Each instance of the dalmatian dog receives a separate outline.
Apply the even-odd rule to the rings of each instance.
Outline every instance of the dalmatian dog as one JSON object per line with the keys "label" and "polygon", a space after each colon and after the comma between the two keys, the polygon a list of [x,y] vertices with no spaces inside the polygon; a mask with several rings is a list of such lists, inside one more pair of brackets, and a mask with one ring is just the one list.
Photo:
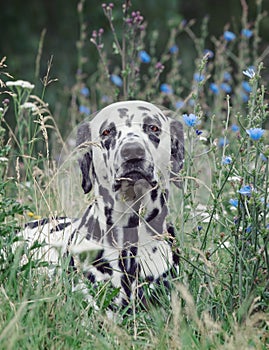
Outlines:
{"label": "dalmatian dog", "polygon": [[[109,281],[114,287],[119,289],[119,293],[113,302],[124,308],[134,301],[146,307],[148,303],[144,290],[145,286],[153,287],[161,284],[169,288],[169,276],[174,275],[178,268],[179,256],[174,244],[174,229],[167,221],[169,189],[172,182],[179,185],[178,174],[183,164],[184,149],[182,123],[169,117],[153,104],[142,101],[125,101],[109,105],[96,114],[93,120],[84,122],[78,127],[77,140],[78,161],[82,176],[82,187],[85,194],[93,191],[93,200],[80,219],[60,218],[52,220],[45,219],[28,223],[22,233],[24,239],[30,247],[37,241],[42,243],[35,251],[35,256],[55,266],[67,256],[70,260],[70,265],[83,272],[84,277],[90,281],[93,285],[101,281]],[[85,254],[94,250],[99,252],[92,262],[85,258]]]}

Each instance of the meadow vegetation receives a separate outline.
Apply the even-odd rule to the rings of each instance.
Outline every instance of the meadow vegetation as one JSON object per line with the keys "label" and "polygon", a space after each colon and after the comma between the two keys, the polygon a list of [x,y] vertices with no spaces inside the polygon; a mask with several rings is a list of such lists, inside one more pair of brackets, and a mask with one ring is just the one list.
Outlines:
{"label": "meadow vegetation", "polygon": [[[68,133],[64,121],[56,120],[45,99],[46,89],[54,87],[50,74],[51,61],[43,81],[43,91],[37,97],[34,84],[11,76],[7,66],[9,58],[3,58],[0,64],[1,83],[0,134],[0,349],[255,349],[269,349],[269,320],[268,316],[269,288],[269,225],[268,160],[269,156],[268,135],[268,94],[263,76],[266,69],[263,64],[269,50],[261,51],[260,23],[264,15],[261,0],[256,0],[256,20],[249,21],[247,3],[242,0],[242,16],[237,28],[227,25],[220,37],[211,37],[207,30],[207,17],[203,21],[199,37],[192,30],[193,21],[172,21],[168,23],[170,34],[160,56],[157,51],[158,31],[148,32],[143,13],[126,1],[122,2],[122,28],[115,28],[113,15],[114,3],[102,4],[103,11],[113,37],[111,45],[104,44],[104,28],[91,28],[91,36],[85,22],[84,0],[80,0],[77,10],[80,21],[80,36],[77,43],[78,68],[76,74],[76,83],[62,100],[69,102]],[[100,307],[98,311],[88,305],[80,294],[71,292],[70,272],[64,271],[51,280],[45,275],[40,275],[36,269],[46,263],[31,258],[31,250],[24,249],[29,258],[23,266],[19,261],[19,252],[13,252],[11,247],[19,239],[15,232],[27,221],[37,218],[65,214],[67,210],[62,203],[56,178],[59,171],[57,161],[73,147],[73,136],[66,137],[84,119],[111,102],[139,98],[171,110],[172,116],[183,123],[186,135],[184,168],[181,172],[182,188],[174,190],[171,200],[170,217],[176,228],[178,246],[181,253],[180,273],[174,281],[171,300],[162,299],[159,306],[153,306],[146,312],[142,310],[123,320],[110,320],[105,312],[114,292],[105,285],[92,292]],[[196,54],[191,82],[182,68],[180,38],[184,33],[192,39]],[[89,76],[84,69],[88,42],[95,46],[99,56],[95,73]],[[40,62],[44,37],[41,36],[36,68]],[[11,113],[17,124],[13,128],[7,121]],[[86,206],[88,197],[79,203]]]}

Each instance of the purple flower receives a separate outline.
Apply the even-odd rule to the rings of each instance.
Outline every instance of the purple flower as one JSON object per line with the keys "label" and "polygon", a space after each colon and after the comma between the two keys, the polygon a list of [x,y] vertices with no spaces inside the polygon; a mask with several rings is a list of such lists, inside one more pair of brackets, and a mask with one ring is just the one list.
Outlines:
{"label": "purple flower", "polygon": [[238,202],[239,204],[238,199],[230,199],[229,202],[233,207],[238,207]]}
{"label": "purple flower", "polygon": [[266,130],[264,130],[260,128],[253,128],[246,130],[246,131],[250,138],[254,141],[258,141],[263,135],[265,131]]}
{"label": "purple flower", "polygon": [[79,108],[79,112],[83,114],[90,115],[90,108],[86,106],[82,105],[80,105]]}
{"label": "purple flower", "polygon": [[223,91],[227,93],[231,93],[232,89],[230,85],[226,83],[221,83],[220,87]]}
{"label": "purple flower", "polygon": [[232,163],[232,158],[229,156],[227,156],[223,158],[222,163],[223,164],[224,164],[228,165]]}
{"label": "purple flower", "polygon": [[162,72],[165,67],[161,62],[157,62],[155,66],[155,67],[158,71]]}
{"label": "purple flower", "polygon": [[114,84],[119,87],[121,87],[123,85],[123,81],[122,80],[118,75],[112,74],[110,78],[113,84]]}
{"label": "purple flower", "polygon": [[193,114],[188,114],[190,115],[185,114],[184,113],[182,117],[184,122],[188,127],[193,127],[201,123],[200,122],[200,121],[198,117]]}
{"label": "purple flower", "polygon": [[141,62],[146,63],[150,63],[151,59],[151,58],[147,52],[143,50],[139,52],[138,55],[139,58]]}
{"label": "purple flower", "polygon": [[210,83],[209,87],[212,92],[217,95],[219,92],[219,88],[217,84],[215,83]]}
{"label": "purple flower", "polygon": [[252,87],[250,85],[247,81],[243,81],[242,84],[242,88],[248,93],[250,93],[252,91]]}
{"label": "purple flower", "polygon": [[246,29],[242,29],[241,33],[242,37],[243,35],[244,37],[250,39],[248,38],[252,37],[253,33],[254,32],[249,29],[245,28]]}
{"label": "purple flower", "polygon": [[240,128],[239,127],[238,125],[234,124],[232,124],[231,129],[233,132],[238,132]]}
{"label": "purple flower", "polygon": [[224,39],[228,42],[229,42],[233,41],[236,37],[236,36],[233,32],[229,31],[225,31],[224,34]]}
{"label": "purple flower", "polygon": [[193,78],[196,82],[200,82],[204,80],[205,78],[205,76],[204,75],[197,72],[197,73],[194,74]]}
{"label": "purple flower", "polygon": [[173,90],[171,86],[165,83],[163,83],[162,85],[161,83],[160,90],[160,91],[166,94],[173,94]]}
{"label": "purple flower", "polygon": [[90,90],[86,87],[82,87],[84,88],[81,88],[80,92],[83,96],[88,97],[90,93]]}
{"label": "purple flower", "polygon": [[239,193],[244,196],[250,196],[252,192],[252,189],[250,185],[247,185],[243,186],[239,191],[238,189],[238,193]]}
{"label": "purple flower", "polygon": [[169,51],[171,54],[175,54],[178,53],[179,49],[177,45],[172,45],[174,46],[170,47]]}

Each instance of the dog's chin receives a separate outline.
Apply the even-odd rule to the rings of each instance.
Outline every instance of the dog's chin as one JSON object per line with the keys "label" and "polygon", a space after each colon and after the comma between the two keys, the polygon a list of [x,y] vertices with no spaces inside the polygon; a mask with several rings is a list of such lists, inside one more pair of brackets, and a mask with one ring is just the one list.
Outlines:
{"label": "dog's chin", "polygon": [[126,185],[133,186],[138,182],[141,182],[149,185],[153,187],[156,186],[157,182],[154,178],[153,175],[148,173],[136,170],[132,170],[132,171],[127,172],[120,175],[115,178],[116,182],[116,183],[118,186],[122,184]]}

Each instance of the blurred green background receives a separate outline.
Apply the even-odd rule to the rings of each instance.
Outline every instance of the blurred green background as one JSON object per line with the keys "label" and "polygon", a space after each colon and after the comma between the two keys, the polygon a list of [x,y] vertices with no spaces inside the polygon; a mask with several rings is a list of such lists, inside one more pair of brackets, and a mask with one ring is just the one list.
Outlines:
{"label": "blurred green background", "polygon": [[[58,79],[57,85],[48,91],[46,97],[53,108],[63,90],[71,88],[75,81],[77,66],[77,58],[76,43],[79,37],[79,23],[77,11],[78,0],[56,0],[52,1],[46,0],[13,0],[5,1],[1,0],[0,15],[1,22],[0,51],[0,56],[7,56],[8,69],[15,79],[24,79],[35,83],[41,92],[41,85],[39,81],[46,73],[48,61],[53,54],[53,65],[50,77]],[[224,1],[208,0],[171,0],[167,1],[159,0],[132,0],[132,10],[140,10],[148,25],[146,42],[150,40],[150,32],[155,29],[159,30],[159,51],[164,45],[168,36],[168,22],[195,19],[194,30],[199,33],[201,22],[206,15],[209,19],[209,37],[221,35],[226,24],[230,23],[230,31],[239,32],[241,27],[241,17],[243,0],[228,0]],[[93,0],[86,0],[84,15],[88,36],[84,50],[84,55],[89,58],[85,71],[90,75],[95,71],[98,57],[95,46],[89,41],[92,31],[101,27],[105,29],[104,40],[110,41],[110,33],[107,21],[103,13],[102,6],[103,1]],[[192,64],[193,50],[193,44],[186,34],[179,43],[180,53],[187,64]],[[35,62],[42,29],[46,29],[44,45],[41,60],[41,66],[39,77],[35,78]],[[262,22],[261,32],[264,42],[262,46],[266,46],[269,38],[269,17],[265,17]],[[121,7],[123,2],[117,0],[113,11],[116,22],[120,26],[122,15]],[[256,0],[247,1],[249,9],[249,20],[255,19],[256,9]],[[263,0],[263,10],[269,10],[269,0]],[[207,46],[210,48],[210,38]]]}

